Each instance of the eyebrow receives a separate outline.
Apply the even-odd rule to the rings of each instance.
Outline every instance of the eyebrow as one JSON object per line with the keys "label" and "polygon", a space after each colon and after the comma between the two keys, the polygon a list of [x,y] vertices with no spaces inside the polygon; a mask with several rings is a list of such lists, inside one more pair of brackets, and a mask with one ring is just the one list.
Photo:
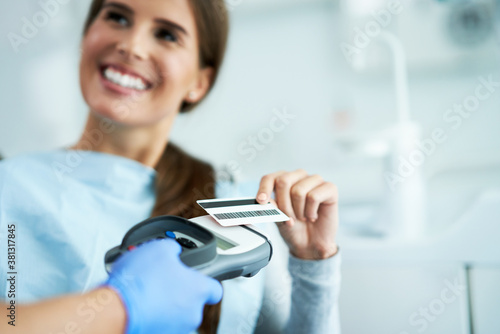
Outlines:
{"label": "eyebrow", "polygon": [[[176,23],[166,19],[160,18],[155,18],[154,21],[161,24],[168,26],[175,30],[177,30],[187,36],[189,36],[189,35],[185,29],[181,26]],[[108,2],[103,5],[102,9],[109,7],[120,9],[132,15],[134,14],[134,11],[128,6],[124,4],[116,2]]]}

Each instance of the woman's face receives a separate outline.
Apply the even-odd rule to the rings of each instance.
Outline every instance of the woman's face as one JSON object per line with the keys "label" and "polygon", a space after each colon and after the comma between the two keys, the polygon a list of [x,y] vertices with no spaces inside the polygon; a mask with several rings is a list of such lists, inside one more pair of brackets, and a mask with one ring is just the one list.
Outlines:
{"label": "woman's face", "polygon": [[106,0],[100,12],[87,32],[82,42],[82,56],[80,66],[80,82],[84,99],[95,114],[123,124],[143,126],[155,124],[169,115],[173,117],[177,114],[183,101],[196,102],[208,91],[211,73],[210,68],[200,69],[198,39],[195,20],[188,0]]}

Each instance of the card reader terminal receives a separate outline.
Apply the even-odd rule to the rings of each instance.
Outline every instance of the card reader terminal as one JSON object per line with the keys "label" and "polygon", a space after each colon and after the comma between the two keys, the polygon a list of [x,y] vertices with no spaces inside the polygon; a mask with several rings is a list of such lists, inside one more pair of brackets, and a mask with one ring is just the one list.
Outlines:
{"label": "card reader terminal", "polygon": [[105,256],[105,266],[108,274],[111,270],[111,265],[119,256],[145,242],[155,239],[161,239],[170,238],[175,240],[181,245],[182,249],[180,256],[181,261],[188,266],[198,270],[202,273],[220,281],[242,276],[247,277],[252,277],[268,264],[271,259],[273,250],[270,240],[261,232],[251,225],[223,227],[219,224],[209,215],[193,218],[189,220],[181,217],[169,215],[171,216],[161,216],[148,219],[132,227],[125,235],[120,245],[109,250]]}

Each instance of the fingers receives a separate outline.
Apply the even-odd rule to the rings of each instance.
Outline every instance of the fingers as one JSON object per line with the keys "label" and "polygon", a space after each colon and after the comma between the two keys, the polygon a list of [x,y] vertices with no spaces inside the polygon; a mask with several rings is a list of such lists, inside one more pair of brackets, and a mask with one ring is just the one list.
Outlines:
{"label": "fingers", "polygon": [[257,201],[262,204],[264,204],[268,203],[271,198],[271,195],[274,189],[275,183],[275,181],[277,177],[286,173],[285,171],[280,171],[271,174],[265,175],[261,180],[258,192],[257,193]]}
{"label": "fingers", "polygon": [[223,291],[221,283],[214,279],[210,277],[204,275],[197,271],[193,270],[180,261],[179,256],[182,250],[182,249],[178,242],[172,239],[164,239],[160,240],[155,240],[151,242],[156,244],[159,251],[170,254],[175,254],[178,259],[178,263],[184,268],[189,270],[193,275],[195,275],[200,287],[203,287],[202,293],[205,295],[206,304],[212,305],[218,303],[222,299]]}
{"label": "fingers", "polygon": [[261,181],[261,186],[258,193],[265,193],[267,198],[269,198],[272,191],[274,188],[277,205],[280,209],[291,218],[295,218],[295,216],[290,195],[290,190],[293,185],[307,176],[307,172],[302,169],[299,169],[293,172],[278,172],[264,176]]}
{"label": "fingers", "polygon": [[144,259],[143,264],[147,262],[146,260],[150,258],[155,258],[159,254],[163,254],[165,258],[170,258],[172,256],[178,259],[182,251],[181,245],[175,241],[171,239],[165,239],[159,240],[153,239],[155,240],[150,240],[139,245],[134,250],[126,252],[117,259],[113,265],[113,267],[119,263],[123,263],[130,260],[127,259],[131,256],[133,252],[135,257],[139,256]]}
{"label": "fingers", "polygon": [[[222,299],[223,291],[221,283],[214,279],[206,276],[196,271],[196,275],[202,276],[200,278],[206,282],[206,303],[210,305],[217,304]],[[156,240],[153,242],[157,242],[159,247],[162,247],[162,251],[166,252],[173,253],[178,257],[181,253],[182,249],[178,242],[171,239],[165,239],[161,240]],[[189,268],[183,264],[182,264],[185,268]]]}
{"label": "fingers", "polygon": [[159,251],[166,253],[172,253],[179,257],[180,253],[181,255],[182,249],[179,243],[172,239],[162,239],[160,240],[151,240],[149,243],[153,244],[155,248],[157,247]]}
{"label": "fingers", "polygon": [[164,239],[162,240],[158,240],[152,241],[157,243],[158,247],[161,247],[161,251],[170,254],[174,253],[176,255],[178,263],[184,268],[190,272],[196,279],[200,287],[202,287],[202,297],[204,294],[206,303],[210,305],[217,304],[222,299],[223,291],[221,283],[214,279],[210,277],[206,276],[182,263],[179,257],[182,249],[178,242],[177,242],[172,239]]}
{"label": "fingers", "polygon": [[286,225],[293,226],[294,219],[305,221],[314,222],[318,217],[318,210],[321,203],[325,201],[333,202],[336,198],[337,191],[334,185],[324,181],[322,177],[318,175],[308,175],[302,168],[292,172],[281,171],[264,176],[261,181],[258,193],[257,199],[261,204],[268,203],[272,192],[275,191],[276,205],[292,219]]}
{"label": "fingers", "polygon": [[[288,217],[290,218],[290,220],[283,222],[277,222],[276,224],[280,230],[286,227],[286,228],[290,228],[293,227],[294,223],[294,221],[292,217]],[[277,207],[279,207],[278,206],[277,202],[273,199],[272,198],[269,200],[271,204]]]}
{"label": "fingers", "polygon": [[308,194],[315,188],[324,183],[323,178],[318,175],[313,175],[305,178],[301,180],[292,186],[290,193],[293,208],[296,217],[300,220],[304,221],[308,220],[313,223],[317,218],[317,214],[311,212],[307,213],[305,209],[306,207],[306,199]]}
{"label": "fingers", "polygon": [[333,184],[329,182],[325,182],[316,187],[310,191],[308,193],[306,197],[305,212],[306,217],[312,218],[313,220],[317,219],[318,211],[320,204],[333,204],[337,203],[338,199],[338,192],[337,187]]}
{"label": "fingers", "polygon": [[214,279],[209,278],[208,281],[208,291],[207,304],[212,305],[219,303],[221,301],[223,294],[222,284]]}

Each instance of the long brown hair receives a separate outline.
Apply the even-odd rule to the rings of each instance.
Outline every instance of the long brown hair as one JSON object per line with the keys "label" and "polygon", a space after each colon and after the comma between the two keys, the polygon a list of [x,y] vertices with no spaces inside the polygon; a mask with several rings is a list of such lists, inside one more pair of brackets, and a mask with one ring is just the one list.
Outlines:
{"label": "long brown hair", "polygon": [[[156,201],[152,216],[167,215],[178,215],[187,219],[206,214],[196,203],[198,199],[215,198],[215,175],[214,168],[209,164],[189,155],[179,147],[169,141],[156,167],[157,174],[156,185]],[[227,42],[229,25],[227,9],[224,0],[189,0],[195,17],[199,41],[199,48],[200,68],[212,67],[214,71],[209,92],[214,85],[223,60]],[[221,304],[211,306],[205,306],[203,321],[198,331],[203,334],[216,333],[219,321]],[[84,27],[84,36],[100,11],[105,0],[93,0]],[[201,100],[196,103],[183,102],[180,112],[184,113],[194,109]]]}

